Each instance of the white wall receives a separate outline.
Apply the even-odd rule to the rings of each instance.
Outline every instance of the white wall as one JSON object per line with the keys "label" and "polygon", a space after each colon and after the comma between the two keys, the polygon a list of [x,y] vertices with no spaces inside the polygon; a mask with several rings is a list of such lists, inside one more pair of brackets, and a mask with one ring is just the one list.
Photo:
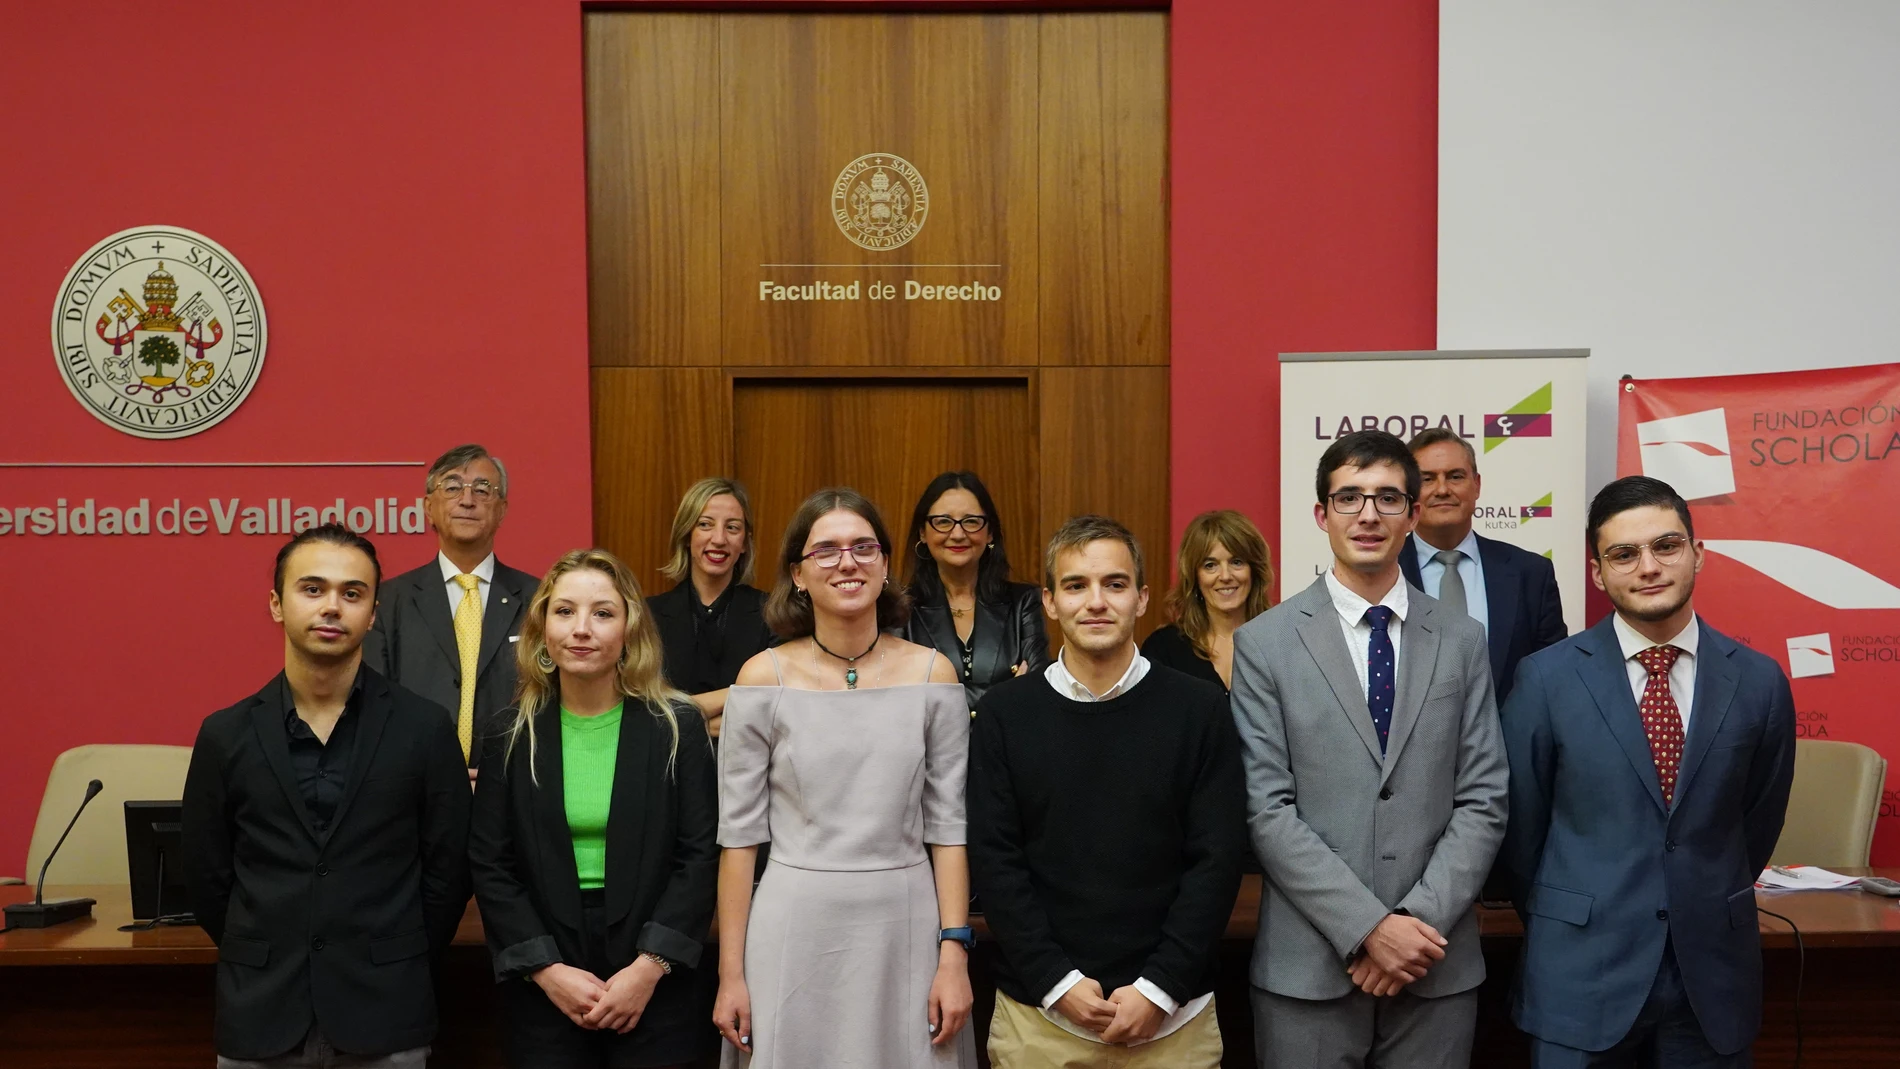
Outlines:
{"label": "white wall", "polygon": [[1590,347],[1590,489],[1614,475],[1615,380],[1623,374],[1654,378],[1900,361],[1900,4],[1890,0],[1568,0],[1441,0],[1438,344],[1440,348]]}

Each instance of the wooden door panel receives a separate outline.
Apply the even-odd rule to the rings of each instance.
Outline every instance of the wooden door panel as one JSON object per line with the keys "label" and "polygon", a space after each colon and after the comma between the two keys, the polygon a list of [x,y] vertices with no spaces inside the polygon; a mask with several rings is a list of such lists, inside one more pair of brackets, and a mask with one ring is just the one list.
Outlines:
{"label": "wooden door panel", "polygon": [[[1046,15],[1040,18],[1041,67],[1039,211],[1041,362],[1047,365],[1152,365],[1168,363],[1167,88],[1167,15],[1161,11]],[[1245,191],[1236,191],[1236,206],[1246,203]]]}
{"label": "wooden door panel", "polygon": [[732,422],[728,380],[720,369],[674,368],[594,368],[592,378],[594,506],[597,542],[627,562],[649,595],[671,586],[657,573],[670,554],[668,536],[676,505],[687,487],[700,478],[731,471]]}
{"label": "wooden door panel", "polygon": [[[1037,326],[1037,28],[1033,18],[1000,16],[720,15],[722,141],[721,247],[726,363],[736,365],[1035,365]],[[833,221],[833,188],[848,165],[874,153],[900,156],[918,171],[929,201],[922,226],[906,244],[881,251],[859,247]],[[760,283],[860,285],[858,298],[841,300],[761,300]],[[1001,300],[907,300],[905,283],[995,287]],[[890,284],[895,297],[872,301],[867,290],[874,283]]]}
{"label": "wooden door panel", "polygon": [[718,110],[718,37],[716,20],[702,15],[589,13],[585,18],[588,163],[590,345],[593,365],[719,365],[720,349],[718,228],[721,180]]}
{"label": "wooden door panel", "polygon": [[[707,474],[735,475],[752,489],[767,558],[795,504],[815,488],[842,481],[871,494],[899,539],[917,493],[940,470],[979,471],[998,499],[1017,579],[1039,582],[1042,540],[1069,515],[1098,510],[1128,522],[1149,551],[1148,580],[1157,597],[1168,586],[1167,359],[1167,16],[1157,13],[792,14],[612,11],[585,15],[596,536],[656,588],[672,511],[684,486]],[[871,153],[895,153],[917,168],[931,201],[924,224],[906,244],[876,251],[854,244],[833,220],[832,193],[846,164]],[[759,301],[759,282],[860,284],[856,300]],[[998,286],[998,301],[904,300],[904,283]],[[890,282],[898,299],[869,300],[870,283]]]}
{"label": "wooden door panel", "polygon": [[[932,478],[944,470],[973,470],[982,477],[996,501],[1012,549],[1039,546],[1033,417],[1028,379],[885,380],[801,379],[738,380],[733,393],[734,470],[752,493],[764,559],[776,559],[786,523],[804,497],[825,486],[849,485],[875,502],[895,541],[902,541],[917,496]],[[770,567],[762,559],[760,584],[770,583]]]}

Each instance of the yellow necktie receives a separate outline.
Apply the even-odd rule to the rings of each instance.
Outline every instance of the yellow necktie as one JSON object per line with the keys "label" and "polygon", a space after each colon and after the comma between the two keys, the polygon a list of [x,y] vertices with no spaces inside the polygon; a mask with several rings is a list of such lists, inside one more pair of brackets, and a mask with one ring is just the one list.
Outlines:
{"label": "yellow necktie", "polygon": [[482,607],[477,576],[458,573],[453,579],[465,591],[454,615],[454,627],[460,662],[460,699],[456,731],[466,760],[470,757],[473,743],[473,720],[477,667],[482,626]]}

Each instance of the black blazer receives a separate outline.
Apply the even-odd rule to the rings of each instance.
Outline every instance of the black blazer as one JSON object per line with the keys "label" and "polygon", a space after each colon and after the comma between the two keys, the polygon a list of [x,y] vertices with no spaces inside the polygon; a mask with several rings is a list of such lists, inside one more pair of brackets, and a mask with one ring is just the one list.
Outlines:
{"label": "black blazer", "polygon": [[[1500,708],[1511,689],[1519,662],[1531,654],[1562,641],[1568,636],[1552,561],[1511,544],[1477,536],[1487,601],[1489,662]],[[1400,563],[1405,578],[1413,587],[1422,589],[1416,542],[1408,535],[1401,550]]]}
{"label": "black blazer", "polygon": [[1219,686],[1225,691],[1229,689],[1226,682],[1222,680],[1212,661],[1199,655],[1177,624],[1168,624],[1151,633],[1141,646],[1141,653],[1152,663],[1166,666]]}
{"label": "black blazer", "polygon": [[915,604],[902,636],[909,641],[939,650],[957,670],[972,709],[990,686],[1013,677],[1011,670],[1016,663],[1027,662],[1029,675],[1042,670],[1051,663],[1040,589],[1030,584],[1008,583],[1006,597],[1000,603],[977,600],[975,607],[975,623],[971,633],[972,671],[964,677],[961,646],[947,602],[940,600]]}
{"label": "black blazer", "polygon": [[[779,641],[765,624],[762,611],[767,595],[753,587],[741,583],[732,591],[732,598],[726,609],[724,653],[719,668],[719,687],[731,686],[746,660]],[[690,674],[696,635],[694,617],[696,593],[689,579],[669,590],[645,599],[659,630],[664,652],[664,671],[669,681],[677,687]]]}
{"label": "black blazer", "polygon": [[431,959],[450,944],[471,892],[466,854],[471,798],[452,720],[437,706],[366,669],[348,781],[327,835],[314,830],[292,770],[284,716],[291,703],[282,673],[255,696],[205,718],[194,745],[183,796],[183,847],[187,879],[197,920],[217,945],[215,1043],[218,1054],[246,1061],[274,1057],[302,1041],[314,1021],[339,1049],[373,1056],[430,1044],[437,1022]]}
{"label": "black blazer", "polygon": [[[607,913],[606,950],[616,971],[648,951],[692,969],[699,965],[713,914],[718,855],[716,781],[711,744],[700,712],[688,701],[673,704],[680,737],[672,768],[667,767],[673,736],[661,717],[630,700],[621,721],[607,831],[605,888]],[[498,983],[558,961],[586,969],[582,932],[582,900],[565,805],[559,705],[539,713],[534,724],[538,784],[530,777],[528,738],[522,737],[511,749],[504,734],[485,739],[469,848],[477,899]],[[675,975],[661,985],[687,986]]]}
{"label": "black blazer", "polygon": [[[452,722],[460,704],[460,657],[455,638],[453,616],[437,558],[432,557],[425,565],[384,581],[379,594],[377,618],[363,645],[364,662],[393,682],[409,689],[448,711]],[[484,609],[477,667],[475,721],[478,738],[502,729],[508,723],[502,713],[513,705],[517,678],[516,647],[514,641],[540,579],[496,561],[488,602]],[[471,748],[467,764],[474,768],[479,758],[479,745]]]}

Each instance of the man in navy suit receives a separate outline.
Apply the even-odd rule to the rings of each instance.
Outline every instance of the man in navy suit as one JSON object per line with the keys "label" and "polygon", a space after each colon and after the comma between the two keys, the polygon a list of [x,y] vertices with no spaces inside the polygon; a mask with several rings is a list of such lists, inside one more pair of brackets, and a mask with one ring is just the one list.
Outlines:
{"label": "man in navy suit", "polygon": [[1408,582],[1451,607],[1464,611],[1486,629],[1490,667],[1499,706],[1508,698],[1518,664],[1524,657],[1563,640],[1567,635],[1554,569],[1549,559],[1504,542],[1478,536],[1473,529],[1473,517],[1482,488],[1473,446],[1448,428],[1434,428],[1419,433],[1407,444],[1421,468],[1421,511],[1417,527],[1400,552],[1400,566]]}
{"label": "man in navy suit", "polygon": [[1664,482],[1635,475],[1606,486],[1591,503],[1587,532],[1593,580],[1615,606],[1614,614],[1581,634],[1526,659],[1502,718],[1510,766],[1510,821],[1501,859],[1527,930],[1513,1017],[1532,1038],[1535,1069],[1629,1066],[1669,1069],[1747,1067],[1760,1020],[1761,962],[1753,886],[1780,833],[1794,773],[1795,718],[1789,681],[1774,661],[1717,632],[1695,614],[1691,597],[1703,557],[1686,503]]}

